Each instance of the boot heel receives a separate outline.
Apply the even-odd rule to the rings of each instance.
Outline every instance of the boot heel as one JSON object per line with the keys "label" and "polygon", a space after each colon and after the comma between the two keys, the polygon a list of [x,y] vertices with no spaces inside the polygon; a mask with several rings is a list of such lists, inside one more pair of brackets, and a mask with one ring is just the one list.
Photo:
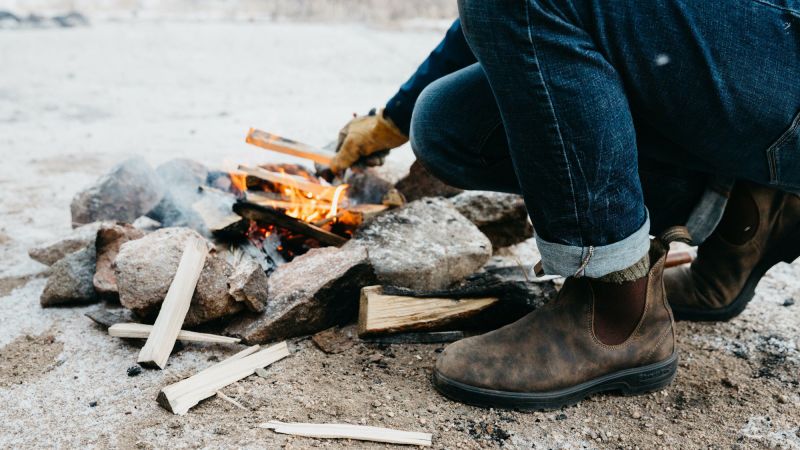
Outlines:
{"label": "boot heel", "polygon": [[657,391],[669,385],[674,379],[677,371],[678,363],[677,353],[669,359],[663,362],[642,368],[641,370],[631,374],[620,380],[623,384],[622,393],[626,395],[637,395],[650,392]]}

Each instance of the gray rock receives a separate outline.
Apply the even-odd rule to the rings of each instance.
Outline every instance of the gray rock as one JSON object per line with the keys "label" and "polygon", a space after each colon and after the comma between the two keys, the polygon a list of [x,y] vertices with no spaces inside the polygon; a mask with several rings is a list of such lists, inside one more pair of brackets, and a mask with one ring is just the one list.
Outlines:
{"label": "gray rock", "polygon": [[303,335],[312,334],[353,319],[356,315],[360,289],[375,282],[375,277],[364,248],[356,245],[351,245],[340,249],[330,247],[312,250],[277,269],[269,278],[268,287],[269,296],[265,311],[261,314],[249,314],[235,319],[225,330],[225,334],[239,337],[247,344],[263,343]]}
{"label": "gray rock", "polygon": [[430,173],[419,161],[415,161],[410,168],[408,175],[396,183],[395,188],[399,190],[405,197],[408,202],[413,201],[427,197],[451,197],[463,192],[463,190],[453,187],[443,182]]}
{"label": "gray rock", "polygon": [[72,253],[52,265],[51,274],[40,298],[40,302],[43,307],[70,304],[92,303],[99,300],[94,288],[93,279],[95,269],[96,255],[94,245],[90,245],[83,249]]}
{"label": "gray rock", "polygon": [[[115,262],[115,271],[121,304],[142,317],[152,317],[156,315],[174,277],[187,239],[200,237],[195,231],[184,228],[164,228],[137,240],[126,242],[121,246]],[[227,281],[233,270],[230,264],[213,254],[209,254],[201,274],[188,312],[184,322],[185,326],[193,326],[233,314],[242,310],[243,306],[227,293]]]}
{"label": "gray rock", "polygon": [[264,310],[268,296],[268,279],[264,269],[255,259],[248,257],[244,257],[240,263],[235,267],[232,274],[228,280],[228,292],[236,301],[241,302],[251,311],[256,312],[261,312]]}
{"label": "gray rock", "polygon": [[413,202],[396,210],[385,213],[366,222],[356,233],[353,239],[345,245],[364,245],[368,250],[370,260],[380,283],[422,290],[439,289],[446,287],[473,273],[485,264],[492,254],[492,244],[477,227],[458,212],[446,199],[430,198]]}
{"label": "gray rock", "polygon": [[94,245],[98,230],[104,224],[101,222],[95,222],[74,229],[66,236],[42,245],[29,249],[28,253],[31,258],[36,261],[49,266],[54,264],[66,256],[70,254]]}
{"label": "gray rock", "polygon": [[118,298],[118,289],[113,264],[116,257],[122,244],[129,241],[143,237],[145,233],[129,224],[117,223],[108,223],[101,226],[96,234],[95,246],[97,253],[96,269],[93,279],[95,290],[99,295],[114,298]]}
{"label": "gray rock", "polygon": [[523,198],[519,195],[495,192],[479,191],[466,191],[451,198],[450,201],[458,211],[477,226],[491,241],[495,249],[512,245],[523,241],[533,236],[533,227],[528,219],[528,215]]}
{"label": "gray rock", "polygon": [[71,204],[71,208],[73,227],[101,220],[113,220],[130,223],[148,212],[159,203],[164,194],[164,188],[156,172],[141,158],[137,157],[125,161],[114,167],[109,173],[102,177],[94,184],[74,197]]}

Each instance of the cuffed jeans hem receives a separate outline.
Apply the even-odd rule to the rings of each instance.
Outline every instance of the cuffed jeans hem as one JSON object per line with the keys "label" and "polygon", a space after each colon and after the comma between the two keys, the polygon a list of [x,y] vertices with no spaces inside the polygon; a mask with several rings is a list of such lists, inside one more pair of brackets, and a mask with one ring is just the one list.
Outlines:
{"label": "cuffed jeans hem", "polygon": [[548,242],[536,236],[537,245],[542,257],[542,267],[546,275],[558,275],[566,277],[575,276],[584,276],[592,278],[598,278],[613,272],[627,268],[638,262],[650,250],[650,221],[649,216],[641,228],[623,240],[608,245],[583,247]]}

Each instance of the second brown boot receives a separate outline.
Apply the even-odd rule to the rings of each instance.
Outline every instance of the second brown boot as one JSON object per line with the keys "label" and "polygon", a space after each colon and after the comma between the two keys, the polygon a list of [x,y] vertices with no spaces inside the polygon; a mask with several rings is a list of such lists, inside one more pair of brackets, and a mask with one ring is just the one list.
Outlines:
{"label": "second brown boot", "polygon": [[754,295],[757,284],[768,270],[780,261],[793,262],[800,254],[800,197],[748,182],[738,182],[734,188],[723,218],[717,229],[698,249],[698,256],[691,265],[667,269],[664,276],[668,299],[677,320],[710,321],[726,321],[740,314]]}
{"label": "second brown boot", "polygon": [[[434,385],[441,393],[454,400],[479,406],[521,409],[551,409],[575,403],[592,394],[607,391],[621,391],[627,394],[639,394],[663,388],[673,380],[677,367],[674,324],[663,288],[663,271],[669,239],[652,241],[649,255],[651,266],[645,280],[643,312],[627,338],[616,344],[606,344],[597,336],[598,294],[593,287],[593,281],[586,278],[568,278],[557,299],[514,323],[489,333],[459,341],[447,347],[437,362],[434,373]],[[671,237],[685,239],[688,234],[680,230],[672,230]]]}

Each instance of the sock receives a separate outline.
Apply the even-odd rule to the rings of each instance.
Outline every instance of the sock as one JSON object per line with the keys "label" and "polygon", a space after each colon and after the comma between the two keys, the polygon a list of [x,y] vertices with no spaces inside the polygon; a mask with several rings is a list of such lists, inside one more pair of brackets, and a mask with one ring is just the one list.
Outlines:
{"label": "sock", "polygon": [[646,302],[647,284],[647,275],[650,265],[649,255],[645,255],[640,261],[627,268],[590,281],[595,295],[594,316],[594,328],[595,334],[600,341],[607,345],[615,345],[620,344],[627,340],[635,329],[644,312]]}

